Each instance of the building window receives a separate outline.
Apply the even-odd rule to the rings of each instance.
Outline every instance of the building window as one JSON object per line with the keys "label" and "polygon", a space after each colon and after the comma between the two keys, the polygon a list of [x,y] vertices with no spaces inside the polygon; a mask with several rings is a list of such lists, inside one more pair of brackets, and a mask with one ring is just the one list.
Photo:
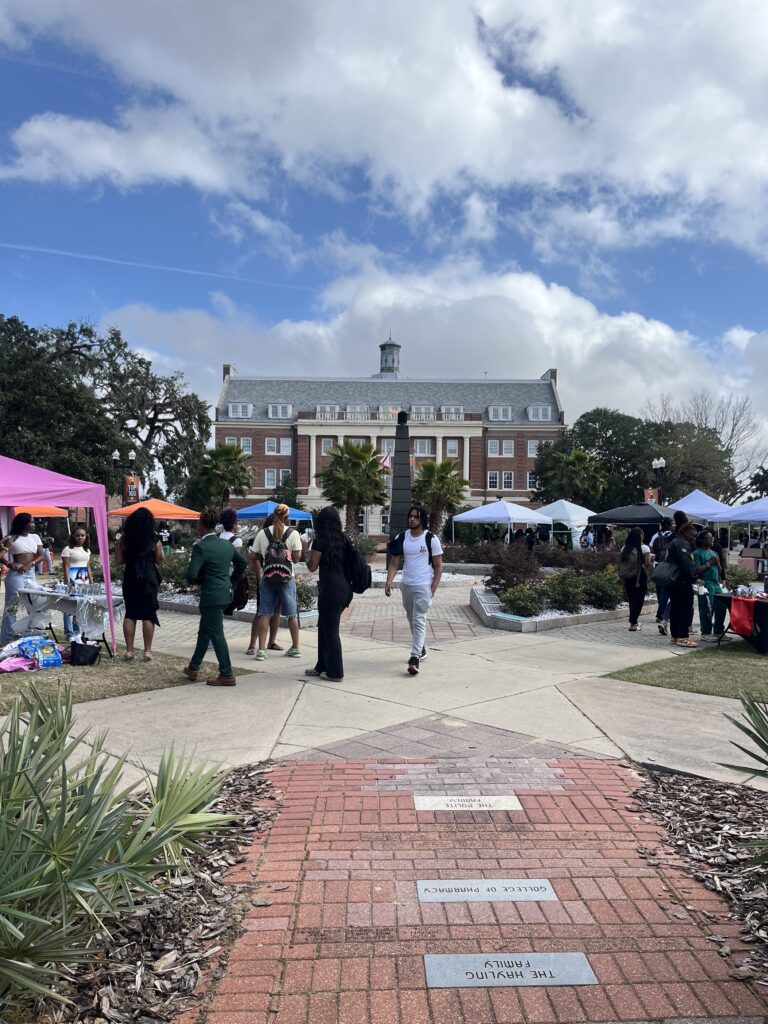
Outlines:
{"label": "building window", "polygon": [[430,414],[434,412],[434,406],[430,405],[411,405],[411,412],[414,414]]}
{"label": "building window", "polygon": [[317,405],[316,410],[316,419],[336,420],[339,409],[338,405],[325,404]]}
{"label": "building window", "polygon": [[385,535],[389,533],[390,527],[390,509],[388,505],[381,508],[381,533]]}
{"label": "building window", "polygon": [[500,451],[500,444],[499,440],[495,439],[491,439],[487,443],[488,448],[487,453],[489,457],[493,456],[494,457],[499,455]]}
{"label": "building window", "polygon": [[499,484],[499,475],[498,471],[489,471],[487,474],[487,490],[494,491],[498,490]]}
{"label": "building window", "polygon": [[459,443],[458,439],[446,439],[446,458],[458,458],[459,454]]}
{"label": "building window", "polygon": [[358,519],[357,524],[359,534],[365,535],[366,531],[366,527],[367,511],[364,507],[358,510]]}
{"label": "building window", "polygon": [[535,490],[537,486],[537,478],[535,472],[527,472],[527,490]]}
{"label": "building window", "polygon": [[268,407],[268,417],[271,419],[287,419],[291,418],[292,412],[292,406],[289,404],[270,404]]}
{"label": "building window", "polygon": [[245,403],[230,403],[228,407],[229,411],[228,414],[230,418],[249,418],[252,414],[253,405]]}
{"label": "building window", "polygon": [[514,456],[515,452],[515,445],[514,440],[503,440],[503,455],[509,457]]}
{"label": "building window", "polygon": [[265,469],[265,474],[264,478],[265,488],[271,490],[276,487],[277,479],[277,471],[274,469]]}
{"label": "building window", "polygon": [[364,404],[348,404],[346,408],[346,420],[367,420],[369,417],[369,407]]}
{"label": "building window", "polygon": [[391,406],[379,405],[378,410],[378,419],[381,421],[396,421],[398,413],[400,410],[399,406]]}
{"label": "building window", "polygon": [[292,438],[288,437],[281,437],[279,440],[279,455],[292,455]]}
{"label": "building window", "polygon": [[530,441],[530,439],[527,443],[527,453],[529,458],[536,458],[538,455],[539,440]]}
{"label": "building window", "polygon": [[243,452],[249,455],[252,453],[252,439],[249,437],[244,437],[240,439],[240,447]]}
{"label": "building window", "polygon": [[514,472],[510,471],[504,471],[502,474],[502,490],[514,490]]}
{"label": "building window", "polygon": [[321,455],[324,456],[328,455],[331,450],[334,446],[334,438],[321,438]]}
{"label": "building window", "polygon": [[551,406],[532,406],[528,408],[528,418],[532,421],[551,421]]}
{"label": "building window", "polygon": [[453,421],[463,420],[464,408],[463,406],[441,406],[441,413],[444,420]]}
{"label": "building window", "polygon": [[224,437],[224,444],[227,446],[233,446],[233,447],[237,446],[237,437]]}
{"label": "building window", "polygon": [[420,457],[429,456],[432,454],[431,445],[431,439],[427,438],[417,438],[414,442],[414,454]]}
{"label": "building window", "polygon": [[279,474],[280,483],[283,484],[287,479],[291,477],[291,470],[283,468],[284,469],[280,469]]}
{"label": "building window", "polygon": [[354,438],[348,438],[349,443],[356,446],[363,446],[367,441],[363,438],[356,437]]}
{"label": "building window", "polygon": [[512,410],[510,406],[493,406],[488,408],[489,418],[492,421],[508,421],[512,419]]}
{"label": "building window", "polygon": [[265,437],[265,454],[277,454],[277,439],[274,437]]}

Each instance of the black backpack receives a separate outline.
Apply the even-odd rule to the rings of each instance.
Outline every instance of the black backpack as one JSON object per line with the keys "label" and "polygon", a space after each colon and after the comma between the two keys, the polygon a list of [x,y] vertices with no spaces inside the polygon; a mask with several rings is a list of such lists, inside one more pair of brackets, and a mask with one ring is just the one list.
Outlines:
{"label": "black backpack", "polygon": [[[226,616],[231,616],[235,610],[242,610],[247,604],[250,597],[248,578],[248,570],[246,570],[234,586],[232,601],[222,613]],[[235,538],[233,537],[228,540],[233,546]]]}
{"label": "black backpack", "polygon": [[623,581],[628,582],[634,578],[638,580],[643,562],[639,560],[637,550],[633,548],[626,552],[622,550],[617,568],[618,575]]}
{"label": "black backpack", "polygon": [[346,563],[347,576],[355,594],[362,594],[372,586],[372,575],[371,568],[351,541],[347,540]]}
{"label": "black backpack", "polygon": [[270,529],[266,526],[267,546],[263,557],[264,562],[262,576],[265,582],[273,586],[281,586],[289,582],[293,576],[293,572],[291,556],[286,544],[288,538],[294,530],[291,526],[286,529],[280,538],[275,538]]}

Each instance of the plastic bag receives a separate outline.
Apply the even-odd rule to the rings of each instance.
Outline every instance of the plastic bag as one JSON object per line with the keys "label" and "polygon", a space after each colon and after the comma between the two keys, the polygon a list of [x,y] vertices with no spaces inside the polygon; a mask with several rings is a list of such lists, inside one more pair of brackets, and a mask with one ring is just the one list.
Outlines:
{"label": "plastic bag", "polygon": [[58,667],[62,664],[61,654],[54,642],[42,637],[33,637],[24,639],[19,645],[19,650],[21,654],[34,660],[38,669],[44,669]]}

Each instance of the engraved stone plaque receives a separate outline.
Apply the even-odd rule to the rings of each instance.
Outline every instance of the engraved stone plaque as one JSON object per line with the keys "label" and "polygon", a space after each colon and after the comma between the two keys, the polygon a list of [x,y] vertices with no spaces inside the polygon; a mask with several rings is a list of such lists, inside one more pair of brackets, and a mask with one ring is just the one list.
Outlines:
{"label": "engraved stone plaque", "polygon": [[441,879],[439,880],[420,880],[416,882],[419,902],[475,902],[486,901],[490,902],[515,901],[555,901],[557,897],[548,879]]}
{"label": "engraved stone plaque", "polygon": [[444,794],[428,795],[414,794],[415,810],[434,811],[438,810],[469,811],[522,810],[520,802],[514,793],[503,795],[484,796],[480,795],[448,795]]}
{"label": "engraved stone plaque", "polygon": [[427,988],[471,988],[585,985],[599,984],[584,953],[529,953],[511,952],[507,953],[473,954],[429,954],[424,956]]}

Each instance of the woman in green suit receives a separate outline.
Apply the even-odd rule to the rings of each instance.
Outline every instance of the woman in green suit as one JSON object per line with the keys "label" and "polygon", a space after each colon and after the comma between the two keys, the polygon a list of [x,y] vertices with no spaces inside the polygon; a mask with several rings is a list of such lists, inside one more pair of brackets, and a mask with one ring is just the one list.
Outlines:
{"label": "woman in green suit", "polygon": [[206,508],[201,512],[198,527],[199,539],[193,546],[186,575],[189,582],[201,584],[199,605],[200,617],[197,644],[188,666],[182,673],[195,682],[210,641],[218,660],[219,673],[217,677],[207,680],[207,686],[236,686],[236,680],[233,674],[228,647],[224,633],[224,610],[232,600],[234,586],[247,569],[247,561],[228,541],[221,540],[214,530],[219,520],[219,510],[215,508]]}

